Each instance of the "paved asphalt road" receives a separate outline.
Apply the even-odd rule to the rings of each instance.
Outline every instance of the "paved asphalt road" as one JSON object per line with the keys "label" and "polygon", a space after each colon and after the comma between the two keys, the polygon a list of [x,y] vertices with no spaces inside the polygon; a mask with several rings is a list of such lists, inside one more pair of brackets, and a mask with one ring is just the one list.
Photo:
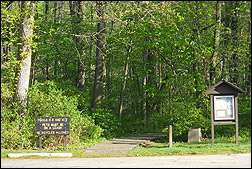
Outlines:
{"label": "paved asphalt road", "polygon": [[251,153],[246,154],[216,155],[196,155],[174,156],[165,156],[141,157],[127,157],[105,158],[62,158],[40,159],[1,159],[1,168],[251,168]]}

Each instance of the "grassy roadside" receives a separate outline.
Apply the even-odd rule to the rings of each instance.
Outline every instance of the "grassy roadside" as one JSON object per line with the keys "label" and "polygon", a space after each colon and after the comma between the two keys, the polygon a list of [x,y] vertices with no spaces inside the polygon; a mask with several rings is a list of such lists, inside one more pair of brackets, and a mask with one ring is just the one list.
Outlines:
{"label": "grassy roadside", "polygon": [[[213,148],[211,144],[211,140],[201,142],[197,143],[177,142],[173,143],[173,147],[169,149],[169,144],[164,140],[159,143],[152,142],[148,144],[143,146],[139,146],[133,149],[129,153],[110,154],[104,155],[88,156],[83,154],[84,150],[65,150],[59,151],[37,150],[1,150],[1,158],[8,158],[6,154],[13,153],[72,153],[74,158],[75,157],[81,158],[86,157],[115,157],[138,156],[154,156],[177,155],[181,155],[214,154],[224,154],[247,153],[251,153],[251,138],[240,138],[239,145],[235,145],[235,139],[231,138],[219,138],[215,139],[215,144]],[[21,157],[24,158],[52,158],[50,157],[31,156],[29,157]]]}
{"label": "grassy roadside", "polygon": [[149,145],[144,146],[140,146],[132,150],[127,154],[130,156],[154,156],[175,155],[192,155],[213,154],[225,154],[246,153],[250,153],[251,151],[251,139],[240,139],[239,143],[237,146],[235,143],[235,139],[231,139],[223,138],[221,139],[217,139],[216,138],[214,148],[211,144],[211,140],[199,142],[200,143],[189,143],[181,142],[173,143],[173,147],[169,149],[169,144],[167,143],[153,143],[153,142]]}

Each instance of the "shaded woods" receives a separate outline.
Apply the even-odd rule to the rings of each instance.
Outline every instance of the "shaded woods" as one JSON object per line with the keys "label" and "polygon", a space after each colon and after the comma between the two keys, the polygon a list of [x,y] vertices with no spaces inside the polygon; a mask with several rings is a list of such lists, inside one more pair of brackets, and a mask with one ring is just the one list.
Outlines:
{"label": "shaded woods", "polygon": [[[68,137],[69,148],[81,148],[99,141],[103,137],[110,138],[152,132],[159,132],[165,129],[170,120],[177,118],[173,128],[174,137],[175,141],[186,141],[188,129],[192,127],[201,127],[203,137],[211,137],[211,131],[210,98],[202,93],[212,85],[224,78],[246,92],[238,96],[239,108],[239,130],[240,137],[251,137],[251,1],[124,1],[120,2],[114,1],[1,1],[1,148],[31,148],[38,147],[38,138],[35,134],[35,116],[67,116],[71,118],[70,129],[71,133]],[[235,126],[217,126],[215,133],[220,136],[235,137]],[[62,147],[61,143],[63,138],[59,137],[44,137],[43,147]],[[22,86],[21,82],[28,82],[29,87]],[[26,69],[26,73],[21,72]]]}

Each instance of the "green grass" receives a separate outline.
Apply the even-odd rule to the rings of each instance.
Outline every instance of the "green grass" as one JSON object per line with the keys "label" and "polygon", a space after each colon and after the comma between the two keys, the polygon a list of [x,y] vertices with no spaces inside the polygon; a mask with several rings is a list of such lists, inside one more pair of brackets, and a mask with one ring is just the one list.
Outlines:
{"label": "green grass", "polygon": [[236,145],[234,139],[233,140],[228,138],[222,138],[220,139],[216,139],[213,147],[210,140],[208,141],[204,141],[196,143],[191,143],[181,142],[173,143],[173,144],[172,148],[169,148],[169,144],[167,143],[152,143],[146,147],[142,147],[140,146],[132,150],[127,154],[130,156],[154,156],[175,155],[189,155],[194,154],[192,155],[201,154],[225,154],[246,153],[250,153],[251,151],[251,139],[240,139],[238,145]]}
{"label": "green grass", "polygon": [[[177,155],[185,155],[208,154],[224,154],[247,153],[251,153],[251,138],[240,138],[238,146],[235,143],[235,138],[220,138],[215,140],[215,144],[213,148],[210,140],[197,143],[177,142],[173,143],[173,147],[169,149],[169,145],[166,140],[162,143],[156,143],[152,142],[144,147],[143,146],[139,146],[131,150],[130,152],[126,153],[109,154],[103,155],[87,155],[83,154],[84,150],[64,150],[60,151],[38,150],[1,150],[1,158],[8,158],[6,154],[13,153],[40,153],[38,152],[45,153],[72,153],[73,157],[77,157],[81,158],[86,157],[114,157],[137,156],[154,156]],[[24,158],[52,158],[50,157],[31,156],[29,157],[21,157]]]}

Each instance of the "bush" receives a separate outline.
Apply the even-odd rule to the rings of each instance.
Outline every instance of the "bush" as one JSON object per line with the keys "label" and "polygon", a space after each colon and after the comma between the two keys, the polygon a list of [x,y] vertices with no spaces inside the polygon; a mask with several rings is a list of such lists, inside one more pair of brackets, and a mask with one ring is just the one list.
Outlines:
{"label": "bush", "polygon": [[239,136],[241,136],[245,138],[251,138],[251,97],[242,95],[239,95],[238,98],[238,106],[239,120],[238,118],[239,126]]}
{"label": "bush", "polygon": [[96,105],[96,108],[90,112],[90,116],[95,120],[95,124],[100,126],[104,131],[102,135],[104,137],[109,138],[113,138],[120,135],[117,134],[120,133],[119,128],[120,128],[120,124],[117,118],[110,108],[105,106],[100,103],[102,102],[98,102]]}
{"label": "bush", "polygon": [[[205,135],[210,132],[209,131],[211,127],[211,125],[210,120],[205,117],[204,118],[204,114],[200,108],[197,108],[192,102],[189,107],[188,105],[190,104],[186,103],[180,103],[174,102],[169,105],[169,108],[170,112],[163,115],[167,117],[162,119],[167,119],[166,124],[167,126],[170,121],[176,117],[177,118],[173,123],[173,140],[176,141],[187,141],[188,137],[188,132],[191,127],[200,127],[202,130],[202,134]],[[169,128],[167,127],[163,129],[164,132],[168,132]]]}
{"label": "bush", "polygon": [[[55,83],[48,81],[44,83],[39,83],[35,82],[32,89],[28,94],[28,102],[26,110],[25,118],[23,118],[18,115],[15,116],[15,120],[10,121],[8,116],[11,112],[7,108],[3,111],[4,115],[3,120],[1,123],[2,130],[1,131],[1,148],[16,149],[24,148],[28,149],[38,147],[39,142],[39,138],[35,133],[35,129],[36,117],[40,116],[45,117],[50,117],[65,116],[70,117],[70,135],[67,136],[67,147],[75,149],[84,148],[88,144],[93,142],[99,139],[103,131],[99,126],[95,125],[94,120],[84,113],[77,109],[78,98],[73,96],[69,97],[63,95],[63,91],[58,89]],[[43,148],[54,149],[61,149],[63,146],[63,136],[43,136]]]}

